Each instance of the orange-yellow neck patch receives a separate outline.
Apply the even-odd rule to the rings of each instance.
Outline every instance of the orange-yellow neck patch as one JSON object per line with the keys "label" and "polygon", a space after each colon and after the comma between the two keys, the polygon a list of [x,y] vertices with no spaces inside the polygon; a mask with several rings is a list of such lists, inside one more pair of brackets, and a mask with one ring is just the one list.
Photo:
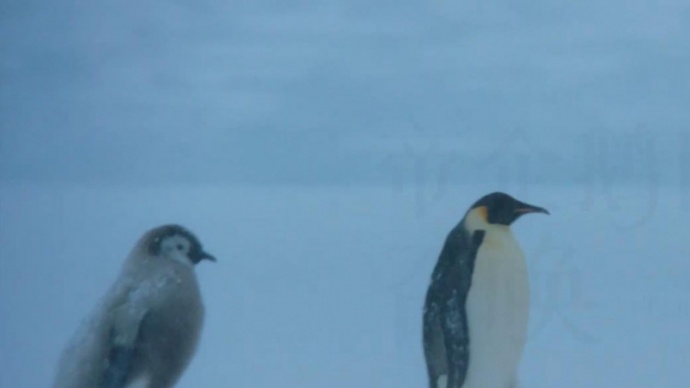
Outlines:
{"label": "orange-yellow neck patch", "polygon": [[477,215],[484,221],[488,223],[488,208],[485,206],[481,206],[475,209]]}

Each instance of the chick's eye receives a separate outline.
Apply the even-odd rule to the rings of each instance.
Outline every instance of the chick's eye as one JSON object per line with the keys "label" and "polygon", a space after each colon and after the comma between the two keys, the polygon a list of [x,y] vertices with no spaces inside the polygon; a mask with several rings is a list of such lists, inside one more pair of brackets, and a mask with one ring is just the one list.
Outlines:
{"label": "chick's eye", "polygon": [[182,244],[177,244],[177,246],[176,246],[178,250],[182,251],[184,247]]}

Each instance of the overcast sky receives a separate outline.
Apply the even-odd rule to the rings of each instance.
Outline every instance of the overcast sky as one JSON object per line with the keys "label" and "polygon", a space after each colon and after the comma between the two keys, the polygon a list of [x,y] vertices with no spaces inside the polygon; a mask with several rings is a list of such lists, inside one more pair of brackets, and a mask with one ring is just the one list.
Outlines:
{"label": "overcast sky", "polygon": [[134,241],[152,226],[175,221],[193,230],[220,261],[197,268],[208,313],[200,349],[179,387],[364,387],[421,387],[426,380],[420,336],[424,293],[445,236],[474,200],[498,189],[549,209],[553,215],[523,220],[514,228],[527,256],[532,294],[530,337],[521,370],[523,387],[680,387],[690,380],[690,326],[687,221],[690,209],[690,3],[686,1],[506,1],[479,0],[313,1],[129,0],[73,1],[0,0],[0,386],[47,387],[67,339],[109,286]]}
{"label": "overcast sky", "polygon": [[690,5],[683,1],[532,2],[431,0],[425,1],[317,1],[286,4],[281,1],[146,1],[73,2],[4,0],[0,14],[0,180],[127,184],[188,183],[404,183],[425,180],[464,182],[520,175],[526,181],[569,183],[590,179],[641,181],[655,175],[660,183],[683,183],[682,155],[690,153],[689,126],[690,71]]}

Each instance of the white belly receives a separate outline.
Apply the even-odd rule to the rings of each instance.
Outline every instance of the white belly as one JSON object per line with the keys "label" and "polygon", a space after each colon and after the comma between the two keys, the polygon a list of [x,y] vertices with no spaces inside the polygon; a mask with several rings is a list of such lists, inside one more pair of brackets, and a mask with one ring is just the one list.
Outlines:
{"label": "white belly", "polygon": [[463,388],[511,388],[517,385],[517,371],[526,339],[529,313],[529,289],[527,269],[523,254],[511,231],[499,232],[494,231],[487,233],[485,240],[478,252],[471,285],[466,304],[470,338],[470,353],[469,368]]}

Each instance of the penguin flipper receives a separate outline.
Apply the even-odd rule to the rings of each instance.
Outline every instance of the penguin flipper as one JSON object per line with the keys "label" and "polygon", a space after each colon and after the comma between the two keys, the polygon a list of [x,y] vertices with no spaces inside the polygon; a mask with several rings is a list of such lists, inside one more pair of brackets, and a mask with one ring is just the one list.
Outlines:
{"label": "penguin flipper", "polygon": [[461,294],[455,288],[444,299],[440,306],[440,324],[443,335],[443,342],[446,353],[447,373],[447,388],[457,388],[461,387],[465,380],[469,364],[469,332]]}
{"label": "penguin flipper", "polygon": [[440,326],[440,313],[437,301],[437,291],[434,287],[430,287],[427,294],[423,312],[423,344],[429,381],[428,388],[438,388],[438,378],[447,373],[446,354],[443,339],[443,333]]}
{"label": "penguin flipper", "polygon": [[110,350],[108,358],[107,368],[104,375],[105,387],[108,388],[124,388],[131,370],[131,363],[134,353],[134,348],[125,346],[113,346]]}
{"label": "penguin flipper", "polygon": [[464,233],[456,238],[452,247],[447,245],[444,249],[451,257],[447,258],[448,264],[442,278],[438,305],[439,309],[440,323],[446,355],[447,369],[447,388],[460,388],[465,381],[470,360],[469,326],[468,326],[465,305],[471,284],[476,254],[484,236],[485,231],[476,231],[471,235]]}
{"label": "penguin flipper", "polygon": [[113,323],[111,327],[109,339],[110,344],[107,359],[106,367],[103,376],[103,380],[105,388],[124,388],[131,376],[132,370],[132,364],[137,348],[141,325],[147,314],[147,310],[143,308],[138,303],[130,303],[121,305],[113,310]]}

